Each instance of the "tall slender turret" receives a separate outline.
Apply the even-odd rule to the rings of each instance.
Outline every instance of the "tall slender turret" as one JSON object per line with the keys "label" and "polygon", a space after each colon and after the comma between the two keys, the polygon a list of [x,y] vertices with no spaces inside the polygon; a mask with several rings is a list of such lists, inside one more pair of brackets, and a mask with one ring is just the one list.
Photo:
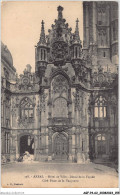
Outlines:
{"label": "tall slender turret", "polygon": [[80,44],[81,43],[79,33],[79,29],[78,25],[79,21],[77,17],[76,24],[76,26],[74,36],[74,41],[75,43],[79,43]]}
{"label": "tall slender turret", "polygon": [[42,19],[41,26],[41,30],[39,42],[38,42],[35,50],[35,54],[36,68],[36,74],[40,76],[41,79],[44,75],[47,64],[47,51],[48,49],[45,36],[44,23],[44,22]]}
{"label": "tall slender turret", "polygon": [[76,74],[78,74],[79,71],[78,70],[81,63],[81,57],[82,49],[81,49],[82,47],[80,38],[79,34],[79,30],[78,23],[79,21],[77,17],[76,24],[75,33],[73,35],[73,39],[71,47],[72,58],[71,56],[72,61],[71,61]]}

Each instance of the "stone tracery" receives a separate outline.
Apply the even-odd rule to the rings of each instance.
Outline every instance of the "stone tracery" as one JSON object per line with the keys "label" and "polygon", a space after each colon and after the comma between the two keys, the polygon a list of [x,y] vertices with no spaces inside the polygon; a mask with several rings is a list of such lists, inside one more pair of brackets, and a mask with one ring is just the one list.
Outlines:
{"label": "stone tracery", "polygon": [[61,75],[57,75],[53,80],[52,82],[53,92],[54,93],[60,94],[58,95],[61,96],[62,96],[63,93],[67,93],[68,87],[68,82],[65,77]]}

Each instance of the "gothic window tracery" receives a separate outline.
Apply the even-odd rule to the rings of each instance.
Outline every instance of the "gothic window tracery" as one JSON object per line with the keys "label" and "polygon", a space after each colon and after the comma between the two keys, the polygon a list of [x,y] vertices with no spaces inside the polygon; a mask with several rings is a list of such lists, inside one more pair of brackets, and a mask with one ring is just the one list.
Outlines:
{"label": "gothic window tracery", "polygon": [[20,118],[25,118],[25,119],[29,118],[33,118],[34,116],[34,110],[32,102],[29,98],[25,97],[26,98],[23,98],[20,104]]}
{"label": "gothic window tracery", "polygon": [[100,96],[95,100],[94,111],[94,117],[97,118],[105,118],[107,115],[106,111],[107,111],[106,99],[102,96]]}
{"label": "gothic window tracery", "polygon": [[39,58],[40,60],[44,60],[45,61],[47,56],[46,55],[46,50],[42,48],[40,49]]}
{"label": "gothic window tracery", "polygon": [[65,77],[61,75],[57,75],[54,79],[52,83],[53,94],[58,94],[58,96],[62,96],[64,94],[62,93],[67,93],[68,87],[68,82]]}
{"label": "gothic window tracery", "polygon": [[53,79],[51,83],[51,93],[53,101],[52,104],[53,105],[52,108],[53,108],[52,111],[52,116],[55,117],[68,117],[68,109],[67,105],[68,95],[68,82],[66,78],[61,74],[57,74],[59,75],[56,75]]}
{"label": "gothic window tracery", "polygon": [[75,108],[74,106],[75,110],[76,112],[77,110],[80,111],[82,110],[82,107],[84,103],[83,97],[84,95],[83,91],[81,94],[78,90],[74,93],[73,91],[73,95],[75,99],[74,98]]}

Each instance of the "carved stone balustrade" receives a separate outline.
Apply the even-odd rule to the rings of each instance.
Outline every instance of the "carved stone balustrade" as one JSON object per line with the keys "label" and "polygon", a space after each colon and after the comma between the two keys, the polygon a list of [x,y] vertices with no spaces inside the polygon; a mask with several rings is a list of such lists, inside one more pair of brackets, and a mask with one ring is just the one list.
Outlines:
{"label": "carved stone balustrade", "polygon": [[51,118],[47,119],[49,120],[49,126],[51,126],[54,131],[62,131],[71,127],[72,125],[72,119],[71,118],[59,117],[53,117],[55,118]]}
{"label": "carved stone balustrade", "polygon": [[26,117],[28,118],[22,117],[24,118],[18,118],[18,125],[22,125],[21,124],[25,127],[29,126],[30,124],[34,123],[34,120],[36,120],[32,117]]}

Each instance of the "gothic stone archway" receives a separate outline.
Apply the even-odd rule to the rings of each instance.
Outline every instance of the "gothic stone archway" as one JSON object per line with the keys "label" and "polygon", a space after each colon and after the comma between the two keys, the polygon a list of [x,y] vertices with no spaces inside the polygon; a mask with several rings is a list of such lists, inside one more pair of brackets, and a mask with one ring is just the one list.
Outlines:
{"label": "gothic stone archway", "polygon": [[30,154],[34,154],[34,137],[31,135],[24,135],[20,137],[20,155],[22,155],[26,152],[24,151],[28,151]]}
{"label": "gothic stone archway", "polygon": [[62,133],[59,133],[55,136],[53,145],[54,145],[53,151],[55,160],[67,160],[68,158],[68,140],[67,136]]}

